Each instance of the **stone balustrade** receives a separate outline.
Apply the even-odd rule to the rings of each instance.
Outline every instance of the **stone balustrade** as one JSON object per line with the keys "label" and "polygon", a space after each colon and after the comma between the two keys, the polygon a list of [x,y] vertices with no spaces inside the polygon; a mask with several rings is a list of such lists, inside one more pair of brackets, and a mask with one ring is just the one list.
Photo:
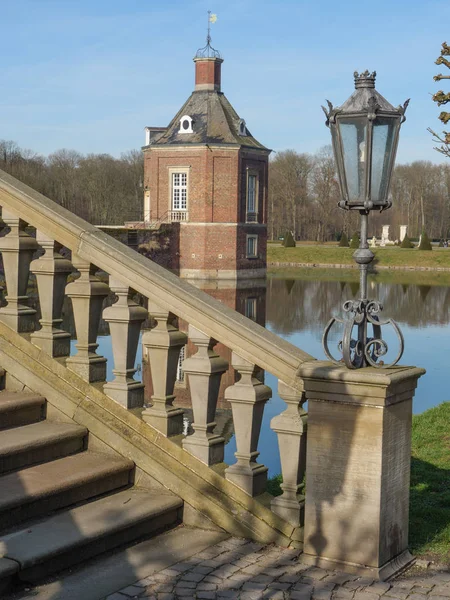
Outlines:
{"label": "stone balustrade", "polygon": [[[290,392],[297,401],[293,409],[288,394],[283,396],[289,407],[273,427],[279,437],[284,481],[280,505],[273,501],[274,512],[285,518],[289,509],[289,522],[298,527],[302,522],[304,498],[298,494],[304,474],[306,425],[306,414],[302,415],[300,423],[282,424],[290,420],[302,395],[301,384],[296,375],[296,366],[310,356],[145,259],[133,252],[131,261],[120,254],[129,254],[129,249],[73,216],[82,233],[75,239],[60,228],[56,233],[52,226],[65,210],[48,202],[37,219],[36,235],[25,229],[25,222],[7,208],[3,208],[3,219],[11,231],[4,237],[1,249],[10,260],[4,260],[7,293],[6,306],[0,309],[0,319],[18,331],[32,331],[31,341],[53,357],[66,357],[66,366],[90,383],[103,384],[103,392],[128,409],[143,408],[142,419],[168,438],[181,439],[181,447],[208,466],[223,464],[225,438],[216,432],[216,411],[222,377],[230,364],[214,350],[218,340],[232,351],[232,365],[239,379],[225,390],[224,396],[232,413],[236,443],[235,463],[224,468],[224,476],[253,498],[265,493],[268,468],[257,462],[259,441],[265,404],[272,397],[272,390],[261,382],[262,369],[270,363],[281,366],[283,378],[291,382]],[[176,405],[176,377],[181,349],[189,344],[192,350],[181,365],[187,381],[193,414],[192,433],[183,437],[183,409]],[[98,335],[101,317],[109,326],[113,360],[113,380],[106,381],[107,359],[98,353]],[[136,379],[136,356],[140,335],[144,361],[150,372],[152,389],[149,405],[144,406],[144,383]],[[64,294],[71,300],[76,334],[75,350],[69,355],[70,334],[61,329]],[[29,271],[36,275],[41,314],[38,326],[34,325],[35,310],[28,307],[26,294]],[[142,296],[141,306],[131,298],[131,284]],[[188,323],[188,335],[178,329],[176,316]],[[71,261],[58,253],[63,245],[71,252]],[[45,228],[42,217],[46,209],[51,211]],[[108,283],[99,276],[99,268],[109,276]],[[33,254],[40,248],[43,253],[32,262]],[[209,320],[198,319],[203,309]],[[28,223],[33,226],[34,220],[27,210]],[[151,323],[150,328],[143,329],[144,322]],[[88,238],[96,245],[88,248]],[[148,292],[152,277],[157,276]],[[15,290],[12,299],[9,289]],[[110,305],[112,294],[116,300]],[[271,351],[276,359],[270,360]]]}
{"label": "stone balustrade", "polygon": [[[388,490],[390,477],[395,477],[397,494],[406,501],[408,424],[401,429],[404,440],[400,449],[391,438],[396,419],[409,419],[411,398],[421,370],[404,368],[402,378],[386,375],[379,380],[361,371],[355,383],[341,366],[316,371],[314,358],[163,269],[9,176],[0,172],[0,203],[3,208],[3,222],[10,230],[0,240],[6,283],[5,305],[0,308],[0,320],[16,332],[31,332],[31,341],[49,355],[65,361],[66,366],[86,381],[102,386],[104,393],[127,409],[141,409],[142,420],[206,466],[211,467],[249,496],[266,503],[267,468],[257,461],[265,406],[273,392],[262,380],[262,369],[277,377],[279,396],[286,402],[286,410],[272,419],[271,426],[278,438],[282,477],[282,495],[268,500],[275,517],[299,529],[309,514],[307,547],[309,560],[323,565],[334,560],[343,568],[347,562],[366,568],[369,560],[358,553],[339,554],[335,544],[324,538],[322,526],[328,535],[343,535],[337,524],[341,503],[346,515],[351,514],[353,504],[338,500],[349,476],[343,460],[364,472],[377,463],[375,495]],[[231,407],[236,441],[235,463],[222,468],[225,438],[216,431],[217,406],[221,380],[230,365],[214,350],[218,341],[230,350],[237,381],[225,389],[224,397]],[[382,411],[377,413],[378,446],[371,437],[372,453],[359,449],[364,464],[357,465],[346,431],[363,447],[365,438],[353,430],[364,426],[365,413],[358,412],[366,397]],[[182,365],[190,395],[193,414],[192,433],[184,436],[184,410],[177,405],[176,375],[182,347],[191,348]],[[96,352],[101,317],[109,324],[113,358],[113,380],[106,382],[106,358]],[[144,383],[136,378],[136,354],[140,338],[143,349],[143,358],[151,374],[151,404],[144,406]],[[64,294],[72,301],[76,335],[75,351],[69,356],[69,333],[61,329]],[[30,271],[36,276],[41,317],[36,324],[36,310],[30,307],[27,289]],[[314,406],[313,441],[311,448],[308,442],[308,416],[302,405],[310,398]],[[370,538],[371,574],[381,568],[376,550],[382,543]],[[404,402],[402,410],[392,411],[388,401],[390,385],[397,396],[395,402]],[[406,560],[407,535],[402,534],[394,550]],[[373,507],[369,512],[374,531],[383,512]],[[339,404],[353,407],[348,413],[352,428],[342,420]],[[329,498],[323,488],[329,476],[324,467],[332,472],[333,492]],[[388,563],[396,558],[383,542],[383,562]],[[401,458],[401,474],[390,472],[397,456]],[[179,319],[188,324],[187,334],[178,328]],[[62,246],[70,251],[71,261],[60,254]],[[329,405],[333,418],[326,418],[322,410]],[[100,269],[110,277],[108,283],[97,273]],[[384,448],[393,454],[384,463]],[[382,429],[384,410],[389,427]],[[402,527],[406,526],[403,512],[398,520]],[[321,435],[327,439],[321,454]],[[395,515],[388,521],[395,528]],[[117,298],[109,306],[112,293]],[[327,556],[327,548],[332,548],[332,556]],[[355,492],[355,503],[362,497]],[[339,452],[345,446],[345,458]],[[334,503],[329,511],[326,502]]]}

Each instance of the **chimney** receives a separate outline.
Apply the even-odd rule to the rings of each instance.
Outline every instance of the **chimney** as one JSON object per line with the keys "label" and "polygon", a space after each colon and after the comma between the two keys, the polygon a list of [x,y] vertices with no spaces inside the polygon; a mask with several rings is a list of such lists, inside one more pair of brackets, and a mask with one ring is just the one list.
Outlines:
{"label": "chimney", "polygon": [[221,92],[221,65],[224,59],[217,57],[194,57],[195,67],[195,91],[212,91]]}

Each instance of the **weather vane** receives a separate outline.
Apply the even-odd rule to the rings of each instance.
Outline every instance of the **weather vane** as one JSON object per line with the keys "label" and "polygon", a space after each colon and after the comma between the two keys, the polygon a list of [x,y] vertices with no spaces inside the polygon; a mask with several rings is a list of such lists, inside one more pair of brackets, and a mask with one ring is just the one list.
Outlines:
{"label": "weather vane", "polygon": [[208,9],[208,21],[207,32],[206,45],[202,48],[198,49],[195,56],[197,58],[221,58],[220,52],[211,46],[211,36],[210,32],[211,24],[214,24],[217,20],[217,15],[212,13]]}

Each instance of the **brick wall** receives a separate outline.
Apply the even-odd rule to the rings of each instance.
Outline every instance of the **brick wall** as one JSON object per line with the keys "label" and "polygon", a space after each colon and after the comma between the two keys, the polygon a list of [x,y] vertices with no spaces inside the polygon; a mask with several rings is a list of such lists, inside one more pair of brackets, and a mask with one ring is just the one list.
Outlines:
{"label": "brick wall", "polygon": [[[151,222],[163,218],[171,208],[171,173],[175,168],[188,169],[188,205],[189,223],[182,223],[172,229],[170,246],[171,268],[175,270],[206,271],[264,270],[266,266],[267,220],[268,153],[250,149],[227,147],[190,146],[180,147],[168,146],[145,149],[145,164],[144,185],[150,189]],[[258,225],[246,223],[247,178],[249,170],[258,174]],[[247,234],[258,234],[258,258],[247,258]]]}

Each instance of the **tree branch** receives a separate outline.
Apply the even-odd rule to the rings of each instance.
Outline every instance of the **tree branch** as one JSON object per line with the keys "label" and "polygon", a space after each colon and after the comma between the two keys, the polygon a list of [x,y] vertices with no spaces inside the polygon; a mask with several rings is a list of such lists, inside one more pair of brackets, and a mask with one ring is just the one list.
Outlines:
{"label": "tree branch", "polygon": [[435,147],[434,149],[437,151],[450,158],[450,132],[443,132],[445,137],[442,137],[435,132],[435,131],[428,127],[428,131],[433,135],[433,141],[438,143],[442,143],[442,147]]}
{"label": "tree branch", "polygon": [[450,69],[450,61],[446,59],[441,56],[435,61],[436,66],[437,65],[439,65],[443,64],[448,68]]}
{"label": "tree branch", "polygon": [[433,101],[437,103],[439,107],[440,106],[449,102],[450,102],[450,93],[445,93],[441,90],[440,90],[432,96]]}

